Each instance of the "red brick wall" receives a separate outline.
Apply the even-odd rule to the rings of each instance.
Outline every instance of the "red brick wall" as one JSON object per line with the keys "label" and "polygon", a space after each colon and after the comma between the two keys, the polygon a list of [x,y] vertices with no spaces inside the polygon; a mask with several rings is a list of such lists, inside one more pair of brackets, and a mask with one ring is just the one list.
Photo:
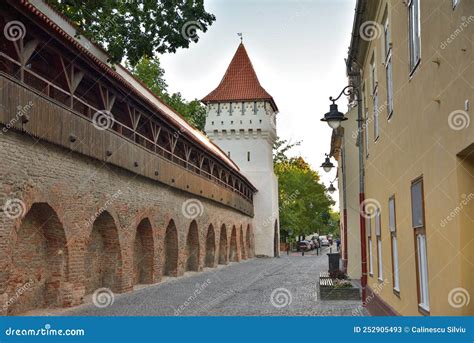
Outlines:
{"label": "red brick wall", "polygon": [[[174,275],[182,275],[187,265],[188,255],[186,247],[188,233],[192,220],[182,214],[182,205],[188,199],[187,194],[164,185],[110,165],[105,165],[97,161],[10,130],[5,134],[0,134],[0,178],[0,206],[10,199],[20,199],[24,206],[19,217],[10,218],[0,212],[0,299],[8,299],[8,313],[17,314],[31,309],[52,306],[68,306],[80,304],[84,296],[100,287],[109,287],[115,292],[131,291],[136,283],[157,283],[165,273],[165,265],[174,261]],[[192,244],[202,247],[211,246],[206,241],[209,225],[216,229],[214,247],[227,250],[222,255],[218,248],[214,253],[214,266],[220,255],[227,262],[230,245],[219,240],[231,236],[230,228],[251,225],[252,218],[208,200],[200,199],[204,211],[195,218],[196,230],[193,234]],[[239,256],[242,242],[253,242],[253,237],[239,238],[242,233],[232,230],[232,251],[234,256]],[[206,253],[201,247],[193,263],[200,269],[204,266]],[[33,285],[20,288],[31,279]],[[223,226],[227,231],[221,235]],[[28,269],[20,267],[28,264]],[[29,235],[34,231],[40,234]],[[244,235],[253,234],[251,230]],[[0,305],[0,314],[4,306]]]}
{"label": "red brick wall", "polygon": [[205,260],[205,267],[215,267],[216,265],[216,257],[215,259],[216,251],[216,242],[215,231],[212,225],[213,224],[209,225],[209,226],[206,238]]}

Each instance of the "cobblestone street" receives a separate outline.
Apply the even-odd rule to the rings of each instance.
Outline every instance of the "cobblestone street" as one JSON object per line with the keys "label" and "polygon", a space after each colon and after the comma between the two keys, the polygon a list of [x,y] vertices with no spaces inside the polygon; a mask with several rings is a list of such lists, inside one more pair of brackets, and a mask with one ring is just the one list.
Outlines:
{"label": "cobblestone street", "polygon": [[317,283],[320,271],[326,271],[328,262],[326,247],[320,257],[308,252],[305,256],[295,254],[291,256],[283,255],[279,258],[266,258],[254,259],[206,270],[201,273],[186,273],[184,277],[168,279],[158,285],[140,286],[132,293],[115,295],[114,303],[102,309],[92,305],[90,295],[85,304],[75,308],[49,314],[62,315],[126,316],[145,315],[206,315],[229,316],[276,315],[280,316],[301,315],[358,315],[367,313],[360,306],[360,301],[323,301],[319,300]]}

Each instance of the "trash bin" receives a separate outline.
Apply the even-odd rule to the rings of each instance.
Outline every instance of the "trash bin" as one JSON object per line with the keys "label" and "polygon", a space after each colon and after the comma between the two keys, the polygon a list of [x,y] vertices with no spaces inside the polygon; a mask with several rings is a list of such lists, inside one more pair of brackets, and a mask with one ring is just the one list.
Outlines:
{"label": "trash bin", "polygon": [[329,267],[329,272],[333,272],[334,271],[339,270],[340,253],[327,253],[328,257]]}

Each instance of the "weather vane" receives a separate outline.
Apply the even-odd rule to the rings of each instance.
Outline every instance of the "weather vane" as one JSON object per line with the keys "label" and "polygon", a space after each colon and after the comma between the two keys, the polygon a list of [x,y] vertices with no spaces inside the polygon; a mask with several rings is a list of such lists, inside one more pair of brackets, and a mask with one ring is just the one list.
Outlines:
{"label": "weather vane", "polygon": [[243,34],[244,33],[240,32],[236,34],[240,37],[241,43],[243,42]]}

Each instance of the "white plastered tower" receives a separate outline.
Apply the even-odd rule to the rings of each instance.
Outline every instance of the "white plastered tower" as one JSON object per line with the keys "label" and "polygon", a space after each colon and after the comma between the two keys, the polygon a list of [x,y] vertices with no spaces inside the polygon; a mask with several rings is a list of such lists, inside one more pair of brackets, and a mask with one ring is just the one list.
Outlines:
{"label": "white plastered tower", "polygon": [[258,190],[253,199],[254,209],[253,229],[255,242],[255,256],[278,256],[279,250],[279,228],[278,183],[273,168],[272,148],[276,138],[276,117],[278,109],[272,97],[260,84],[247,53],[241,42],[221,82],[215,90],[210,93],[202,100],[207,106],[207,115],[205,131],[209,138],[226,153],[239,167],[241,171]]}

